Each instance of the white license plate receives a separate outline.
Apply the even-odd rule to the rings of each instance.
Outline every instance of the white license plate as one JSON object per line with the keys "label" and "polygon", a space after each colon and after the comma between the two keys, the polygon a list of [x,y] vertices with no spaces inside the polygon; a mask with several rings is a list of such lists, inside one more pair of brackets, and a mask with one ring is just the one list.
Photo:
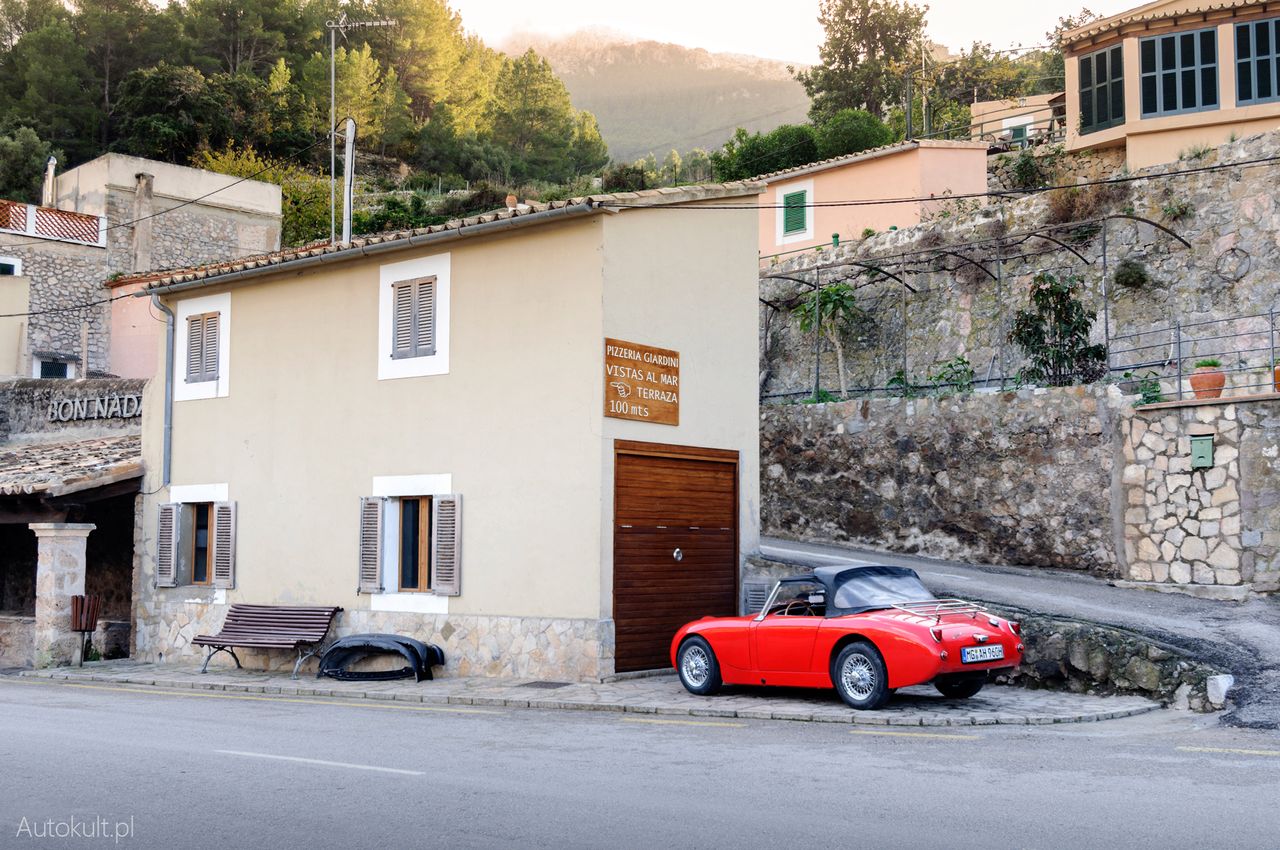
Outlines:
{"label": "white license plate", "polygon": [[1004,659],[1004,649],[1003,645],[992,645],[990,646],[966,647],[962,649],[962,663],[977,663]]}

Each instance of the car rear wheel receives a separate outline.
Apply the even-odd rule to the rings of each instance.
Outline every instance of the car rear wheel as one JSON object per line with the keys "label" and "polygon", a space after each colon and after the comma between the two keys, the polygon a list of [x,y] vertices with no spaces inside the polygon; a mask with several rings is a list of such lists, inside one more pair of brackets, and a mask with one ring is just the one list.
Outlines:
{"label": "car rear wheel", "polygon": [[977,694],[986,685],[986,675],[982,674],[977,676],[971,675],[959,675],[939,677],[934,683],[935,688],[945,697],[955,699],[967,699]]}
{"label": "car rear wheel", "polygon": [[881,655],[873,645],[865,641],[857,641],[844,646],[836,657],[832,665],[831,677],[836,689],[844,701],[854,710],[873,710],[881,707],[889,698],[891,691],[888,686],[887,669]]}
{"label": "car rear wheel", "polygon": [[702,637],[695,636],[689,638],[682,643],[677,655],[677,669],[681,682],[688,691],[697,695],[713,695],[721,689],[722,681],[719,667],[714,653],[708,642]]}

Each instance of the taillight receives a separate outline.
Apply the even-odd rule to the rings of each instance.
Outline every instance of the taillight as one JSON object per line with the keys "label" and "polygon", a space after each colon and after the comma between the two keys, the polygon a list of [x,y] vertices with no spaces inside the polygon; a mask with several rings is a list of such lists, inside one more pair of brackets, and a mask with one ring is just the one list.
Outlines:
{"label": "taillight", "polygon": [[943,639],[943,633],[941,627],[934,627],[930,629],[930,633],[935,641],[935,642],[941,643]]}
{"label": "taillight", "polygon": [[1008,621],[1009,628],[1012,633],[1016,635],[1021,635],[1021,627],[1019,622],[1013,621]]}

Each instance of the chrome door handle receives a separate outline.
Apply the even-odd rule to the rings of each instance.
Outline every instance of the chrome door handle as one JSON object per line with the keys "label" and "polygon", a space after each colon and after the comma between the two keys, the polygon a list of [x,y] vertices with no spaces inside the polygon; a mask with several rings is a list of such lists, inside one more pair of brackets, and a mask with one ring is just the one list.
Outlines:
{"label": "chrome door handle", "polygon": [[673,555],[674,560],[678,562],[683,560],[683,553],[681,549],[678,548],[674,550]]}

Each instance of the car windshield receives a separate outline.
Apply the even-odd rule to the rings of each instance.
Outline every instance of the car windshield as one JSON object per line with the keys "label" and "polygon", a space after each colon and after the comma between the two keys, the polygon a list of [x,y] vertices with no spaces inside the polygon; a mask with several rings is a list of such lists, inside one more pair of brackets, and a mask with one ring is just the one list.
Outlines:
{"label": "car windshield", "polygon": [[769,615],[800,616],[823,616],[825,612],[825,590],[822,584],[815,581],[789,581],[780,584],[777,594],[769,611]]}
{"label": "car windshield", "polygon": [[872,570],[854,572],[838,585],[835,591],[833,608],[845,611],[868,610],[887,608],[896,603],[906,602],[929,601],[935,598],[914,573],[902,572],[883,573]]}

